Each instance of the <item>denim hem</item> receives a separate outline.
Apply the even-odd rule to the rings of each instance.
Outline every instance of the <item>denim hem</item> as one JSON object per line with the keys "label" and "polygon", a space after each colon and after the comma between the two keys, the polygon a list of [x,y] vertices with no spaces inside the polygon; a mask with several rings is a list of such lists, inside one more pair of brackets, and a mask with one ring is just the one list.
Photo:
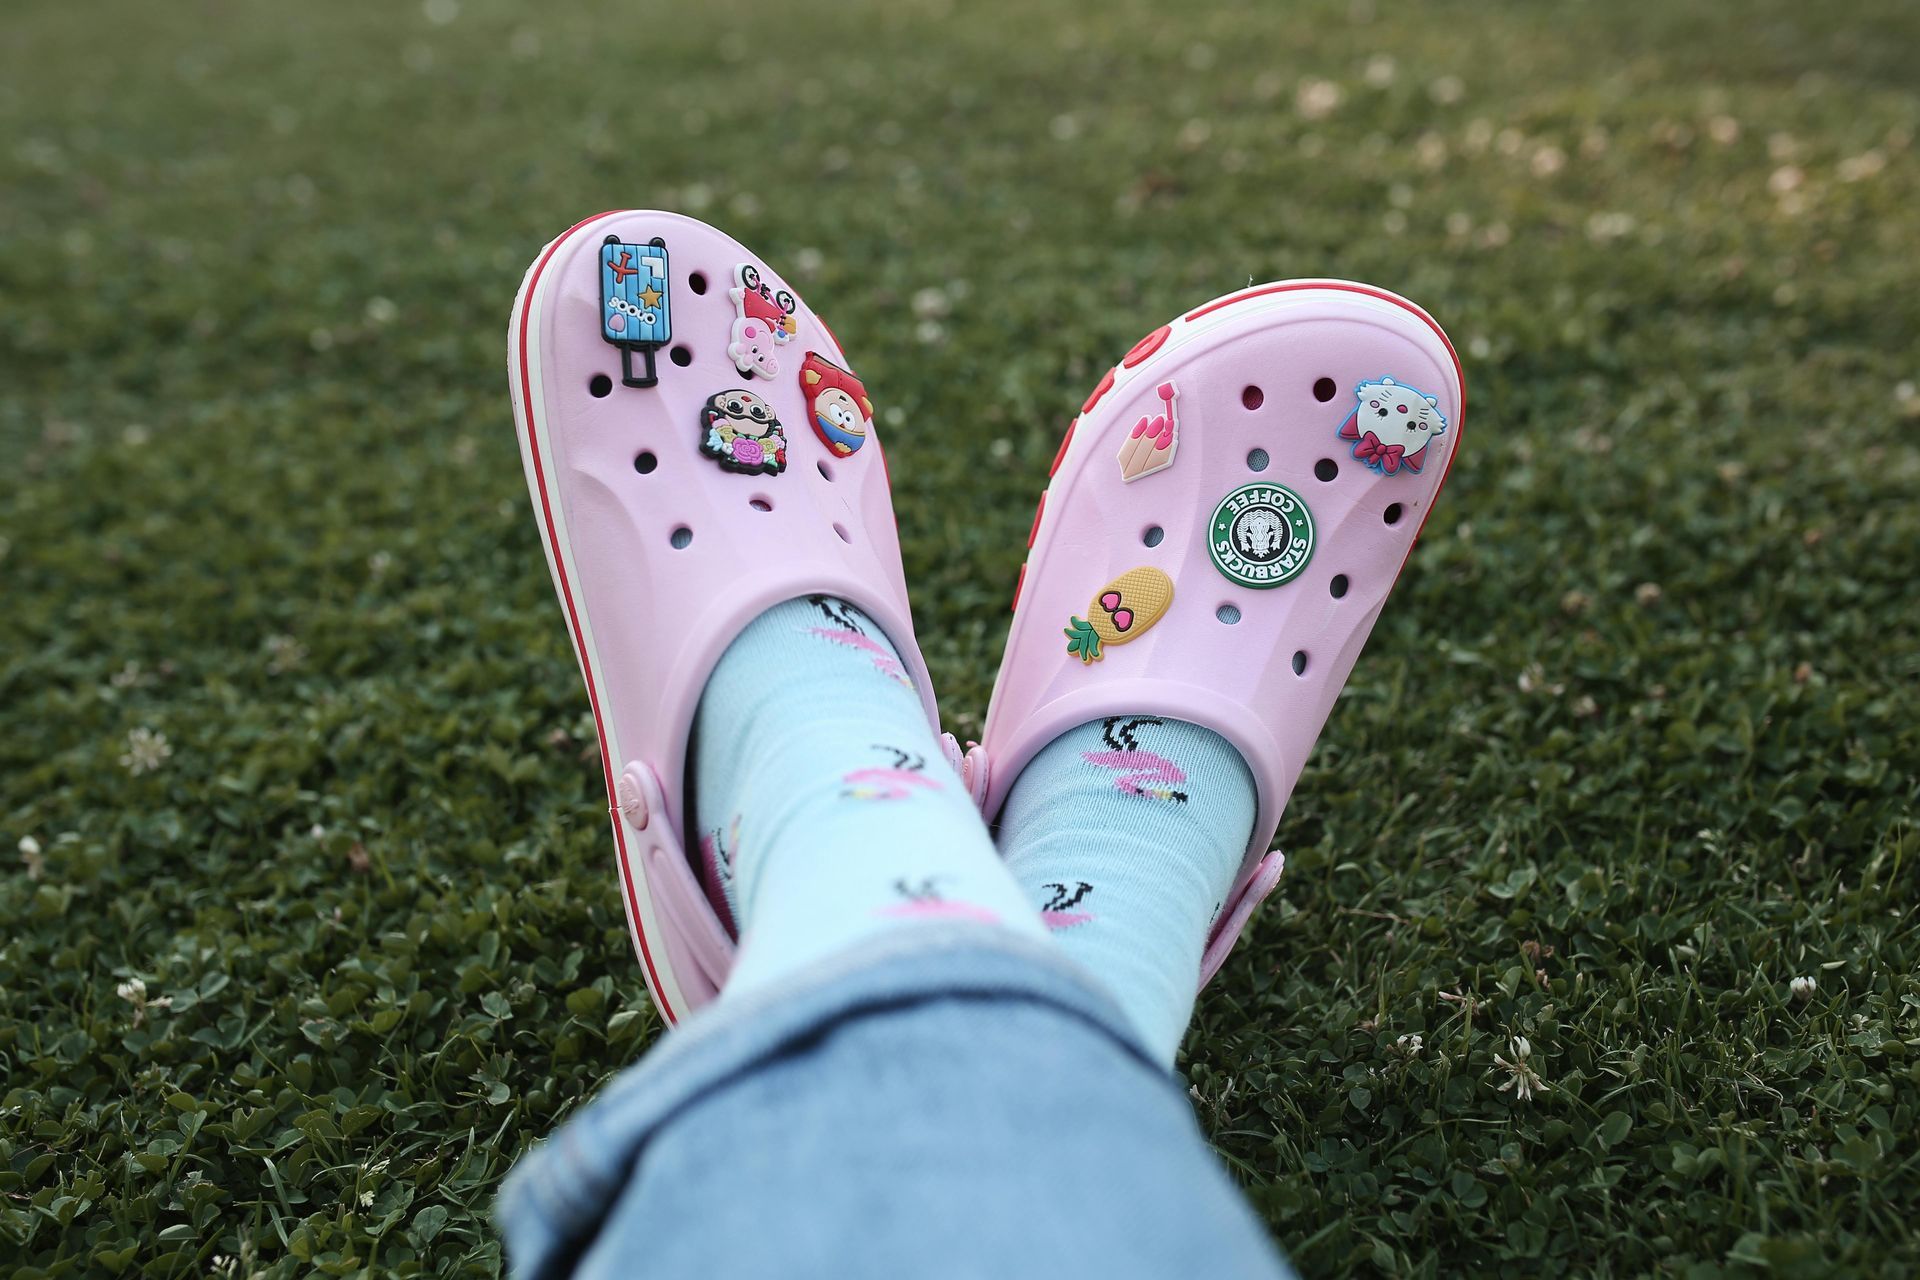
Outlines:
{"label": "denim hem", "polygon": [[515,1274],[535,1277],[564,1276],[595,1235],[627,1184],[650,1139],[682,1111],[757,1068],[856,1019],[880,1016],[934,1000],[1041,1004],[1104,1033],[1141,1071],[1178,1093],[1174,1080],[1140,1043],[1124,1015],[1093,977],[1045,941],[976,926],[928,926],[890,931],[777,982],[731,1000],[723,997],[657,1041],[640,1064],[628,1069],[554,1135],[522,1156],[503,1187],[495,1215],[508,1235]]}

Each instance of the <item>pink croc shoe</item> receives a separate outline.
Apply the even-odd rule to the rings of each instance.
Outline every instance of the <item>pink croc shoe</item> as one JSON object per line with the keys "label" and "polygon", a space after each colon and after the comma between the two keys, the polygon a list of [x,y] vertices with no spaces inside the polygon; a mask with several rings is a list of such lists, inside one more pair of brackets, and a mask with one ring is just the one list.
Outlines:
{"label": "pink croc shoe", "polygon": [[985,778],[983,811],[993,819],[1022,768],[1059,733],[1109,715],[1152,714],[1193,722],[1222,734],[1245,756],[1258,788],[1257,816],[1245,861],[1205,952],[1200,982],[1209,980],[1282,870],[1284,857],[1267,849],[1299,773],[1418,535],[1459,448],[1465,398],[1460,364],[1444,333],[1425,311],[1384,290],[1338,281],[1291,281],[1256,287],[1211,302],[1147,336],[1100,382],[1067,432],[1040,503],[1016,595],[1011,633],[972,773]]}
{"label": "pink croc shoe", "polygon": [[885,463],[869,399],[832,334],[783,279],[735,240],[695,220],[662,211],[619,211],[587,218],[545,248],[525,276],[509,322],[508,357],[515,421],[534,512],[594,714],[610,801],[622,896],[648,986],[669,1022],[718,994],[736,946],[704,894],[684,847],[686,752],[691,725],[706,679],[731,640],[759,613],[784,600],[819,593],[847,599],[876,621],[898,649],[937,729],[937,714],[925,665],[914,640]]}

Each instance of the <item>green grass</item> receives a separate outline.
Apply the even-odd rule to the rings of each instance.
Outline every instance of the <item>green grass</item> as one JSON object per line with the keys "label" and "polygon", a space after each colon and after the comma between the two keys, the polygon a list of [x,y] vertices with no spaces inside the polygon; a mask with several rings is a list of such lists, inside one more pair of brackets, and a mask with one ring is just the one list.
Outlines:
{"label": "green grass", "polygon": [[[1461,347],[1473,399],[1461,465],[1282,823],[1289,876],[1204,1001],[1183,1062],[1203,1124],[1309,1274],[1912,1275],[1920,1270],[1919,607],[1920,219],[1914,6],[1678,3],[1192,6],[1129,0],[554,6],[537,21],[502,1],[11,5],[0,63],[0,791],[0,1258],[13,1275],[492,1272],[502,1257],[486,1213],[504,1170],[657,1035],[616,900],[590,722],[526,506],[502,374],[505,310],[539,245],[584,213],[648,202],[704,215],[790,269],[846,342],[883,411],[919,628],[953,729],[978,732],[1029,517],[1061,430],[1101,371],[1156,323],[1251,278],[1340,274],[1390,285],[1433,309]],[[1544,1093],[1499,1092],[1511,1036],[1526,1036]],[[121,763],[141,730],[164,735],[171,756],[138,774]]]}

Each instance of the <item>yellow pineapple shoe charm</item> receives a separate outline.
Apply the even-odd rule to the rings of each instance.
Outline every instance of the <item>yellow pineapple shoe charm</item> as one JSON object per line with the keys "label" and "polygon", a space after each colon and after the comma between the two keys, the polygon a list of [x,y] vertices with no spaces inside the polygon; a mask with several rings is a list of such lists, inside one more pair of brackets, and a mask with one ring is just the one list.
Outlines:
{"label": "yellow pineapple shoe charm", "polygon": [[1163,571],[1148,566],[1127,571],[1099,589],[1088,606],[1088,621],[1075,615],[1062,633],[1068,638],[1067,651],[1087,665],[1103,657],[1103,644],[1123,644],[1146,632],[1168,612],[1174,596],[1174,583]]}

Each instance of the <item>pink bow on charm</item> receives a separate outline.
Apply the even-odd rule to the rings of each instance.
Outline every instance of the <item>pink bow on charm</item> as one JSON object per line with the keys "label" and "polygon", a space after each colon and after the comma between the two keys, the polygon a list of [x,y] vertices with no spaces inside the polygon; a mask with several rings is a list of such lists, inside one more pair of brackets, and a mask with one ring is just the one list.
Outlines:
{"label": "pink bow on charm", "polygon": [[1400,467],[1405,450],[1403,445],[1385,445],[1374,431],[1368,430],[1354,448],[1354,456],[1360,461],[1379,466],[1385,474],[1394,474]]}

